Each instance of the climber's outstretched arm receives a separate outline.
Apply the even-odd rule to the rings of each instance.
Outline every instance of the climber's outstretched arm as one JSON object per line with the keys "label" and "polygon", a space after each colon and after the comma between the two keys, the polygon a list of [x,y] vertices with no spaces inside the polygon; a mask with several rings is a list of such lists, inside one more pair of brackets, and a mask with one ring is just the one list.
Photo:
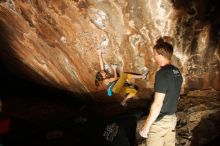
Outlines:
{"label": "climber's outstretched arm", "polygon": [[99,49],[98,52],[99,55],[99,59],[101,70],[104,70],[104,63],[102,55],[102,49]]}
{"label": "climber's outstretched arm", "polygon": [[136,79],[141,79],[139,78],[143,79],[147,76],[143,74],[139,75],[137,75],[131,74],[131,78]]}
{"label": "climber's outstretched arm", "polygon": [[116,68],[118,67],[115,65],[113,65],[112,68],[114,72],[114,76],[108,80],[110,81],[108,82],[114,82],[114,81],[118,80],[117,72]]}

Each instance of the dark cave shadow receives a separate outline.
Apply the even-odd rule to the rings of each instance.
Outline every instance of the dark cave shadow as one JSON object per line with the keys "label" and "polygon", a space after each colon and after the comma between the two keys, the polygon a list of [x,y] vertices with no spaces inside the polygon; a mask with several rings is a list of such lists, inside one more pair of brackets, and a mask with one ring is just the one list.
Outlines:
{"label": "dark cave shadow", "polygon": [[[4,146],[16,145],[29,146],[29,145],[36,146],[40,145],[45,146],[53,145],[54,146],[63,145],[67,146],[74,145],[79,145],[86,146],[91,145],[122,146],[134,146],[136,142],[135,137],[137,120],[145,114],[144,109],[137,108],[126,110],[120,107],[120,103],[102,103],[91,100],[90,101],[77,98],[77,96],[85,96],[70,93],[64,90],[41,85],[19,77],[12,73],[5,71],[0,73],[4,75],[0,89],[4,88],[4,92],[0,92],[0,95],[7,104],[11,102],[16,102],[15,98],[20,100],[19,106],[13,108],[19,108],[17,109],[12,109],[18,111],[23,106],[21,103],[26,100],[33,101],[29,99],[32,98],[37,103],[27,103],[23,104],[28,107],[28,104],[35,106],[39,104],[38,101],[42,101],[48,103],[55,102],[60,105],[60,104],[69,108],[76,107],[76,109],[83,107],[83,111],[75,111],[79,114],[72,113],[72,116],[64,116],[62,112],[57,111],[57,113],[49,113],[47,119],[34,118],[33,120],[25,120],[25,113],[20,113],[23,117],[17,117],[13,115],[7,115],[11,121],[11,132],[6,135],[0,136],[0,141],[3,141]],[[108,125],[111,125],[115,123],[119,126],[118,132],[113,141],[107,141],[103,135]],[[102,114],[98,114],[95,108],[102,110],[107,107],[104,106],[109,106],[113,113],[108,116],[102,117]],[[90,122],[82,123],[77,123],[75,119],[82,119],[85,118]],[[91,93],[94,94],[103,94],[101,93]],[[7,110],[7,106],[6,108],[3,110]]]}
{"label": "dark cave shadow", "polygon": [[[3,109],[3,113],[6,112],[11,121],[11,131],[8,135],[0,136],[0,143],[3,138],[4,146],[17,145],[40,145],[45,146],[54,145],[52,146],[61,145],[69,146],[67,145],[103,145],[118,146],[122,145],[127,146],[135,145],[135,135],[136,123],[138,119],[147,113],[146,107],[136,107],[128,109],[120,106],[120,102],[116,102],[102,103],[92,99],[86,100],[79,97],[88,96],[87,94],[76,94],[69,91],[63,90],[50,86],[43,85],[21,77],[8,69],[4,62],[0,62],[1,69],[0,76],[1,83],[0,86],[1,91],[0,96],[3,100],[3,104],[6,104]],[[38,115],[35,118],[31,119],[26,118],[25,112],[29,112],[28,109],[33,106],[35,107],[43,103],[48,103],[49,108],[51,103],[55,103],[59,106],[68,108],[70,109],[74,107],[76,110],[65,114],[65,113],[59,111],[59,108],[54,110],[55,112],[48,113],[45,119]],[[120,128],[117,136],[113,142],[106,141],[103,137],[103,133],[107,125],[113,123],[117,123]],[[78,118],[82,118],[85,117],[91,121],[86,124],[78,124],[74,122],[74,118]],[[47,137],[49,133],[56,134],[56,130],[61,133],[61,137],[49,139]],[[103,95],[104,90],[96,93],[90,93],[96,95]],[[27,111],[21,111],[19,109],[26,105]],[[106,115],[99,113],[100,109],[102,113],[112,112],[112,114]],[[14,107],[7,105],[12,104],[17,105]],[[47,106],[45,109],[38,109],[41,110],[47,110]],[[18,117],[15,113],[19,112]],[[143,101],[145,105],[148,102]],[[7,111],[10,108],[11,113]],[[35,113],[33,110],[32,112],[33,116]],[[78,112],[77,114],[71,112]]]}
{"label": "dark cave shadow", "polygon": [[201,145],[208,146],[219,146],[220,144],[220,138],[219,140],[220,134],[220,124],[219,126],[220,120],[220,111],[213,114],[211,114],[206,118],[201,119],[200,123],[194,128],[192,132],[193,136],[192,139],[191,146],[203,146]]}
{"label": "dark cave shadow", "polygon": [[[6,105],[3,111],[7,110],[9,104],[13,103],[18,104],[16,107],[11,107],[12,114],[6,112],[8,117],[11,118],[12,132],[5,136],[0,136],[5,142],[4,146],[11,145],[40,145],[44,146],[55,145],[66,145],[64,146],[73,145],[103,145],[118,146],[122,145],[127,146],[135,145],[135,135],[136,123],[138,119],[147,113],[146,108],[140,107],[139,108],[135,107],[130,109],[126,109],[120,106],[120,103],[114,102],[106,103],[98,102],[94,100],[84,100],[78,97],[89,95],[83,94],[76,94],[68,91],[42,85],[23,78],[13,73],[4,66],[4,63],[0,62],[1,66],[0,81],[1,79],[0,90],[1,88],[0,96]],[[32,106],[37,106],[42,103],[48,103],[49,108],[51,103],[55,103],[62,107],[63,106],[67,108],[76,108],[75,112],[80,112],[77,114],[71,113],[72,111],[65,116],[63,112],[59,112],[59,109],[55,110],[56,112],[49,113],[47,118],[43,119],[38,116],[30,120],[25,118],[25,111],[20,111],[24,113],[19,113],[19,117],[12,112],[19,112],[20,108],[26,106],[27,110]],[[113,123],[117,123],[120,128],[117,136],[113,142],[106,141],[103,137],[103,133],[107,125]],[[85,117],[91,121],[86,124],[80,124],[74,123],[74,118],[78,117],[81,118]],[[56,134],[56,130],[61,133],[61,137],[49,139],[47,137],[48,133]],[[99,113],[100,109],[102,113],[112,112],[112,114],[106,115]],[[103,91],[95,93],[90,93],[96,95],[102,95]],[[147,101],[143,101],[145,105]],[[43,108],[38,110],[44,110]]]}

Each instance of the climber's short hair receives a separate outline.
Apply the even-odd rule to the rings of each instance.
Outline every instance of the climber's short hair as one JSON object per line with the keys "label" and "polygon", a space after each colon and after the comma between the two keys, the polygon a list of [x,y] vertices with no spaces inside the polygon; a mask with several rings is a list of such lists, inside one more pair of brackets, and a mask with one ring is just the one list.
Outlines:
{"label": "climber's short hair", "polygon": [[[98,71],[96,74],[95,83],[96,86],[99,86],[99,82],[100,82],[106,79],[107,77],[108,79],[110,75],[109,74],[106,70],[101,70],[102,71]],[[105,72],[107,76],[106,75],[105,79],[101,73],[103,71]]]}

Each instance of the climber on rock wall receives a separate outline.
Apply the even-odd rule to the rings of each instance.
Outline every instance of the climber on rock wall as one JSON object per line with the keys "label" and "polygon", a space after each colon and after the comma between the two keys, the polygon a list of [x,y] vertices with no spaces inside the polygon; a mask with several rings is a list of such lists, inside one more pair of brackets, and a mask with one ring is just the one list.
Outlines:
{"label": "climber on rock wall", "polygon": [[98,51],[100,64],[101,70],[96,73],[96,78],[95,82],[96,86],[99,86],[100,82],[104,83],[104,84],[106,87],[108,92],[107,92],[109,96],[112,96],[112,92],[114,93],[118,93],[126,97],[124,99],[121,103],[122,106],[126,106],[127,105],[126,101],[132,97],[133,97],[136,95],[137,91],[137,87],[132,83],[132,79],[139,79],[137,78],[145,79],[148,72],[148,70],[144,70],[146,71],[142,74],[140,75],[130,73],[126,73],[124,72],[120,73],[120,76],[118,76],[117,69],[117,65],[112,65],[113,73],[113,75],[110,74],[108,70],[103,66],[105,66],[102,55],[102,49],[99,49]]}

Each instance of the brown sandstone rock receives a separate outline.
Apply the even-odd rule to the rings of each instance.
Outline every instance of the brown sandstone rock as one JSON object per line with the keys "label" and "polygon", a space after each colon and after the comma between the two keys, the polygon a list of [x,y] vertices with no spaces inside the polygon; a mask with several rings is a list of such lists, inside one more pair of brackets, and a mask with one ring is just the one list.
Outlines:
{"label": "brown sandstone rock", "polygon": [[[175,49],[174,54],[173,63],[179,67],[183,73],[184,77],[184,88],[190,89],[207,89],[212,88],[220,90],[219,65],[219,31],[218,27],[219,21],[219,11],[214,4],[207,4],[206,1],[177,1],[167,1],[163,0],[157,1],[152,0],[142,1],[137,1],[123,0],[119,1],[107,0],[101,0],[97,1],[91,0],[31,0],[27,1],[13,0],[5,0],[0,2],[0,57],[14,72],[19,73],[24,77],[44,84],[68,90],[83,98],[88,97],[99,101],[103,101],[107,100],[103,87],[97,88],[94,84],[95,74],[99,69],[98,57],[96,50],[100,45],[103,39],[107,39],[109,43],[105,50],[104,58],[107,64],[119,63],[124,66],[124,71],[140,73],[142,67],[146,66],[151,70],[147,81],[140,81],[141,88],[153,88],[154,76],[157,69],[153,56],[153,52],[152,48],[156,40],[161,36],[169,36],[173,38],[172,42]],[[115,101],[122,100],[116,96],[108,100]]]}

